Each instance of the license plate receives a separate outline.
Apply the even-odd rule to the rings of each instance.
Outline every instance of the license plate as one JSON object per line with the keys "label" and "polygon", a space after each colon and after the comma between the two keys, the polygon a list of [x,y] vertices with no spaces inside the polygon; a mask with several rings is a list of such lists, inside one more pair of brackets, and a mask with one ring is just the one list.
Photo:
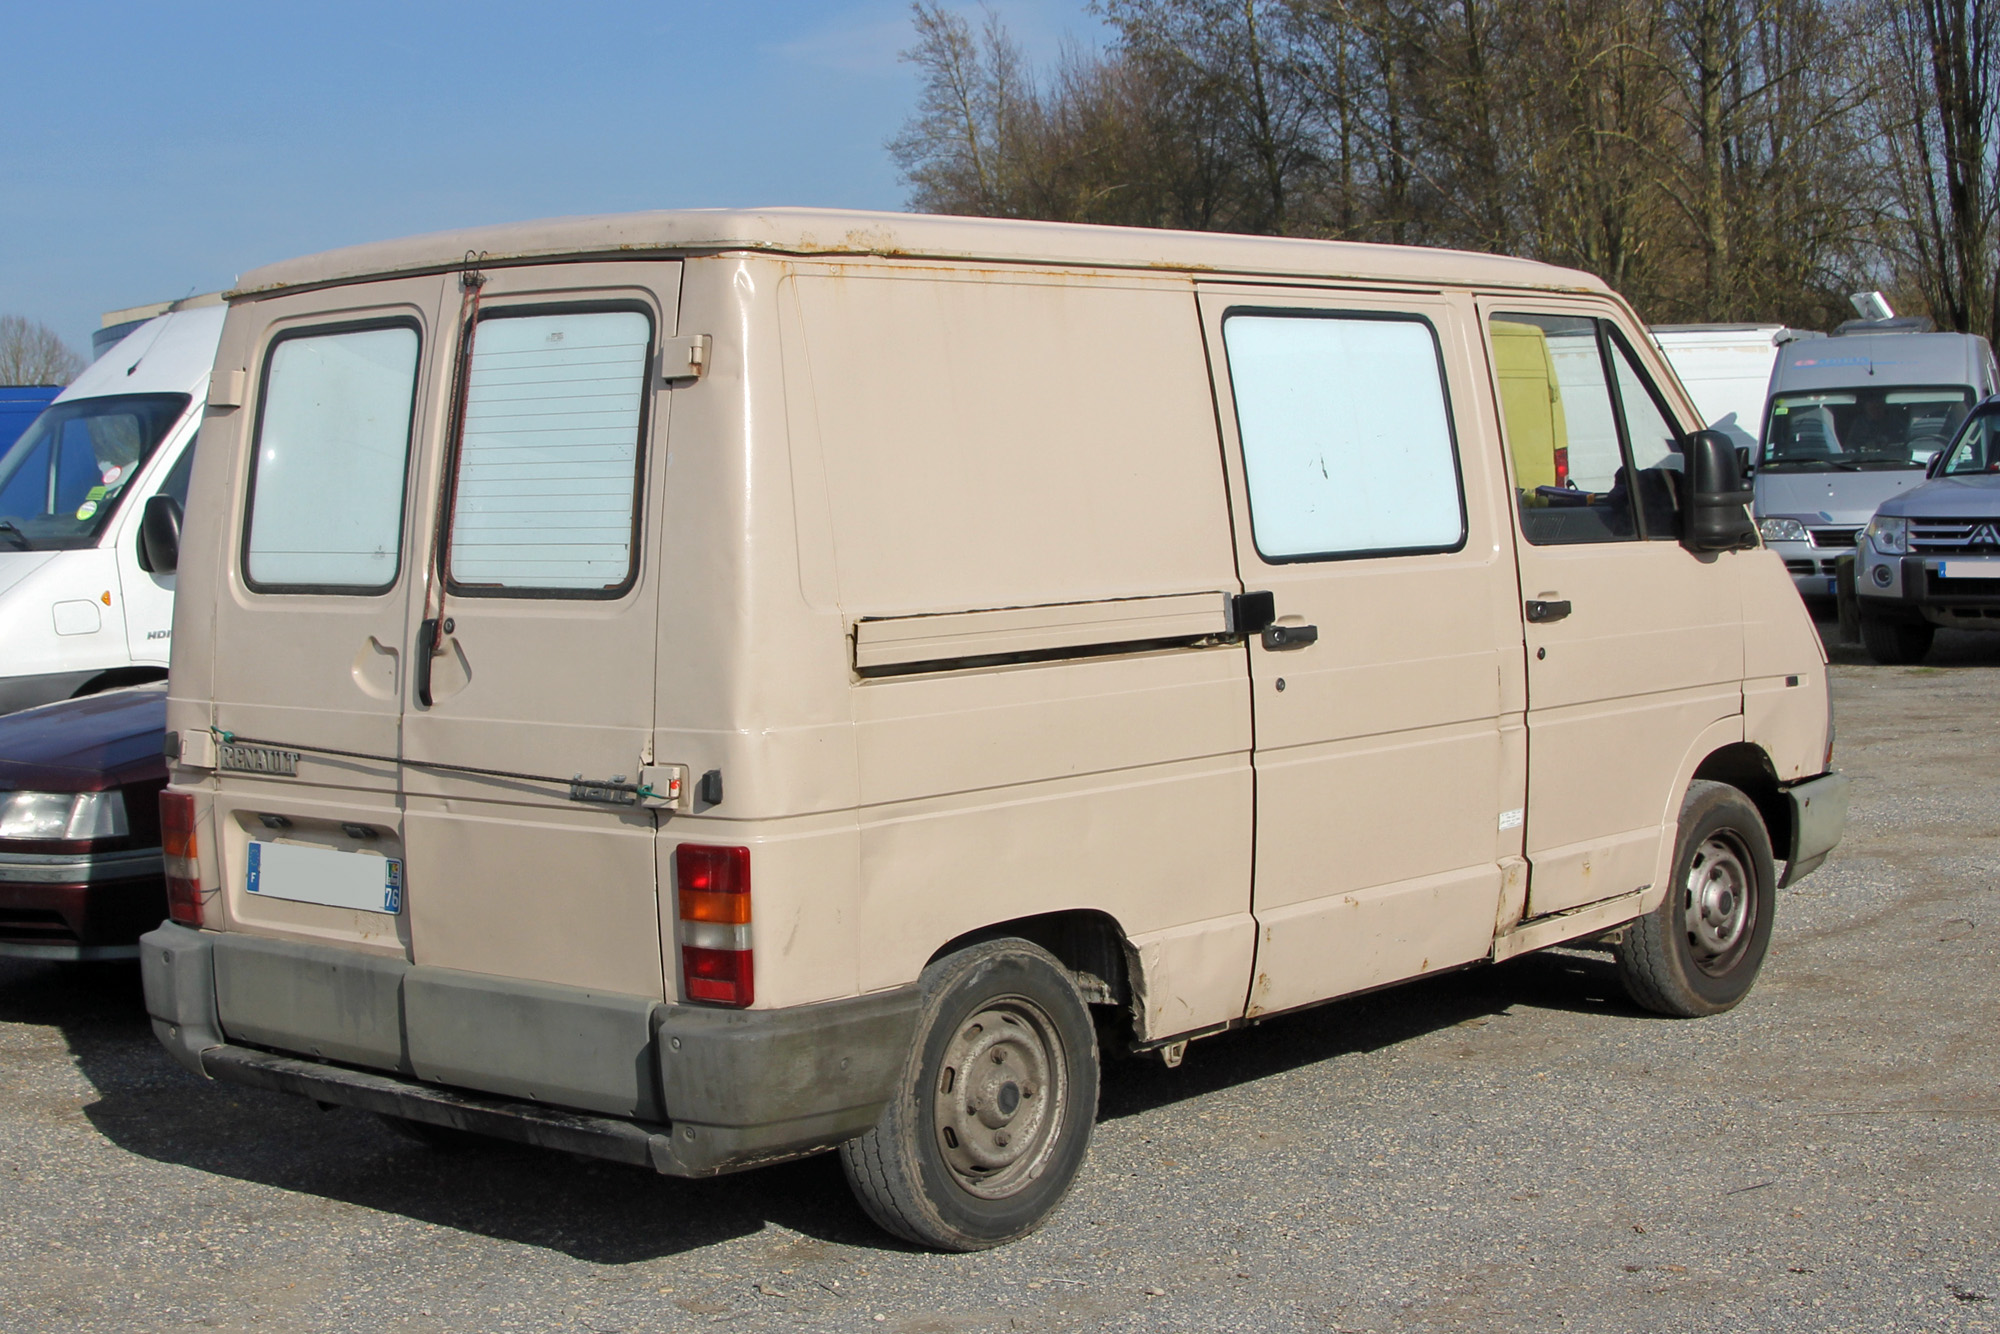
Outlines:
{"label": "license plate", "polygon": [[246,889],[258,896],[394,915],[400,911],[402,898],[402,863],[396,858],[295,845],[252,841],[248,846]]}
{"label": "license plate", "polygon": [[1937,574],[1942,578],[1976,578],[1987,579],[2000,578],[2000,558],[1972,558],[1939,560]]}

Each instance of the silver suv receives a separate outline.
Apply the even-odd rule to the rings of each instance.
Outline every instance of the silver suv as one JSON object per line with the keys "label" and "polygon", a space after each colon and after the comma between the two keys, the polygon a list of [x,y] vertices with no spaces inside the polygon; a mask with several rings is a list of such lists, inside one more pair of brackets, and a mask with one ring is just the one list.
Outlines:
{"label": "silver suv", "polygon": [[1882,663],[1916,663],[1929,651],[1936,628],[2000,630],[2000,395],[1979,404],[1927,470],[1928,481],[1883,503],[1867,525],[1857,551],[1856,592],[1863,643],[1871,657]]}

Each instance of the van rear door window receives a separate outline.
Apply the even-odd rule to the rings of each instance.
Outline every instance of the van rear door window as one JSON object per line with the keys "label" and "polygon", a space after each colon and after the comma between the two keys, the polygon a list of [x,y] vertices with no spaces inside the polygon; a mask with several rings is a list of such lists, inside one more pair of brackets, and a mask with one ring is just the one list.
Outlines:
{"label": "van rear door window", "polygon": [[254,591],[284,593],[380,593],[393,586],[397,578],[420,337],[412,323],[283,334],[267,355],[252,464],[243,563],[246,580]]}
{"label": "van rear door window", "polygon": [[479,321],[471,351],[451,523],[449,573],[455,591],[472,594],[607,596],[629,586],[633,577],[636,505],[652,327],[649,314],[632,308],[545,313],[492,312]]}
{"label": "van rear door window", "polygon": [[1245,312],[1226,316],[1223,331],[1243,453],[1253,534],[1259,553],[1270,562],[1457,550],[1465,542],[1465,516],[1455,444],[1436,337],[1428,323],[1416,318]]}

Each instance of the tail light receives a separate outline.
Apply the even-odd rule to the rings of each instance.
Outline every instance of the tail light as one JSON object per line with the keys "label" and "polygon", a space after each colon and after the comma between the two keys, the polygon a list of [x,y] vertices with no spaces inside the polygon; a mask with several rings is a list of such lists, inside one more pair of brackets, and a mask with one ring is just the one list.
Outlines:
{"label": "tail light", "polygon": [[193,794],[161,792],[159,800],[163,855],[170,919],[178,923],[199,927],[202,923],[202,894],[196,833],[196,806]]}
{"label": "tail light", "polygon": [[683,987],[687,999],[743,1008],[753,1001],[753,957],[751,935],[750,848],[681,844],[675,854],[678,907],[678,928],[682,959]]}
{"label": "tail light", "polygon": [[1555,478],[1555,485],[1566,488],[1569,484],[1570,471],[1569,467],[1568,452],[1567,447],[1557,447],[1553,451]]}

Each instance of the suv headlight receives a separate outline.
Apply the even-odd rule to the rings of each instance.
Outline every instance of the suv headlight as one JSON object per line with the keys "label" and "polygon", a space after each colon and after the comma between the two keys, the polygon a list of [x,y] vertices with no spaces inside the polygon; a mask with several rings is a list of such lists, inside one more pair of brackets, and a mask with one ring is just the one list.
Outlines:
{"label": "suv headlight", "polygon": [[1805,542],[1810,540],[1807,528],[1801,520],[1794,518],[1763,518],[1758,523],[1759,534],[1765,542],[1781,541]]}
{"label": "suv headlight", "polygon": [[79,793],[14,792],[0,793],[0,840],[81,841],[119,837],[130,833],[123,797],[118,791]]}
{"label": "suv headlight", "polygon": [[1908,520],[1902,517],[1877,515],[1870,520],[1865,530],[1867,539],[1878,553],[1886,555],[1900,555],[1908,553]]}

